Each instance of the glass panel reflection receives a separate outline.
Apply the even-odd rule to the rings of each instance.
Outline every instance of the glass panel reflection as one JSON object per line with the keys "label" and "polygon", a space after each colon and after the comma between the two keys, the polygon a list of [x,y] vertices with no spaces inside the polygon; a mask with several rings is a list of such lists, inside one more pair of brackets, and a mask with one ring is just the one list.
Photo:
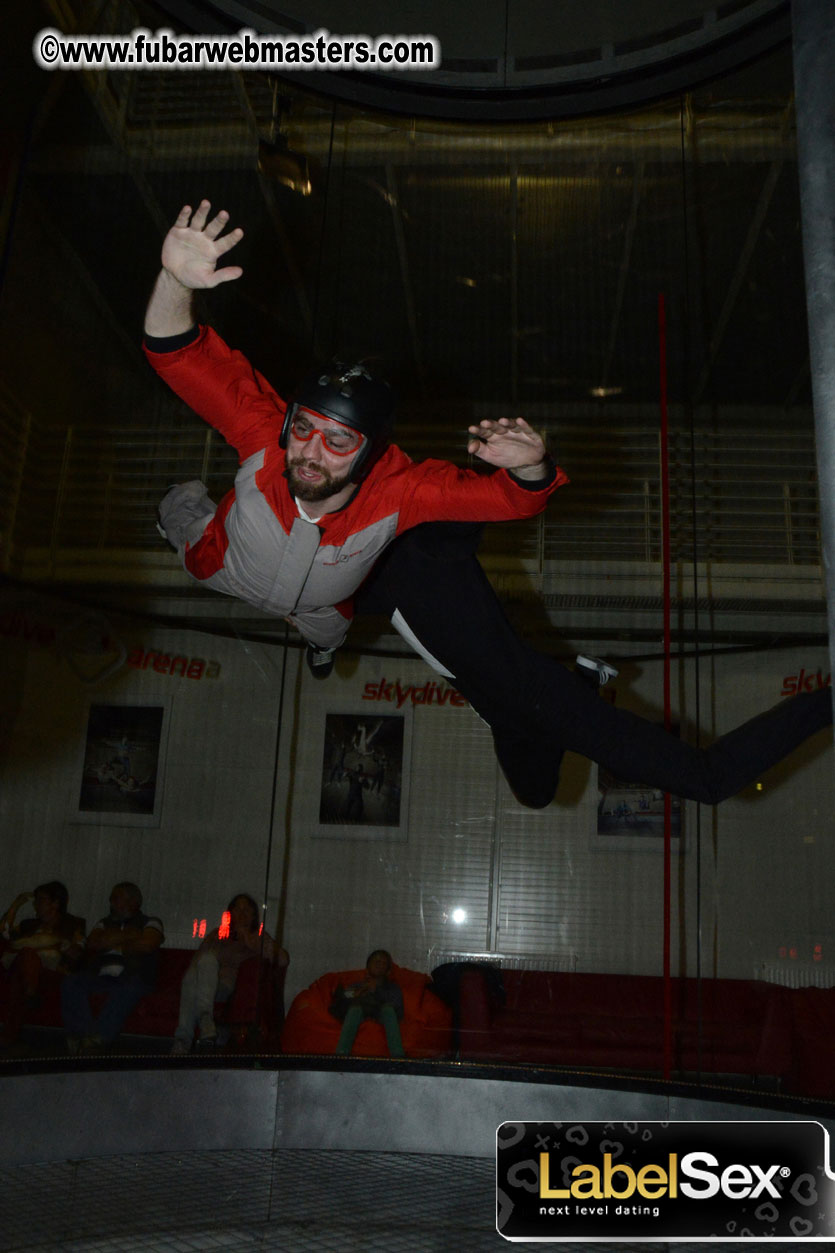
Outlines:
{"label": "glass panel reflection", "polygon": [[[333,1056],[350,1013],[352,1056],[387,1057],[398,1038],[408,1059],[543,1067],[832,1098],[826,1053],[835,984],[829,904],[832,771],[826,720],[827,663],[788,53],[687,96],[616,116],[513,126],[448,124],[362,111],[253,74],[72,74],[42,97],[7,178],[6,263],[0,295],[3,758],[7,898],[5,929],[0,1007],[8,1056],[97,1050]],[[139,350],[143,312],[170,223],[205,196],[246,232],[228,258],[244,275],[197,294],[196,318],[247,358],[253,394],[284,397],[332,356],[390,381],[396,398],[395,442],[411,459],[444,458],[470,471],[469,426],[523,415],[570,477],[544,510],[491,511],[478,556],[507,616],[452,643],[492,594],[473,572],[474,531],[414,553],[398,593],[434,615],[439,646],[466,652],[467,673],[432,670],[407,642],[422,631],[405,613],[396,634],[372,586],[327,678],[305,652],[336,641],[301,631],[298,601],[270,612],[279,570],[261,598],[236,594],[261,568],[198,587],[157,530],[158,506],[174,483],[206,486],[178,541],[195,549],[218,502],[225,518],[210,564],[236,527],[275,526],[282,509],[244,515],[236,449],[193,411],[204,374],[185,403],[152,373]],[[669,713],[675,738],[700,747],[787,697],[795,702],[779,733],[790,758],[744,778],[728,766],[734,796],[713,807],[709,786],[664,808],[661,738],[619,718],[620,710],[660,724],[665,717],[664,536],[670,561]],[[319,468],[307,466],[294,525],[323,529]],[[591,695],[573,671],[577,653],[607,659],[619,673]],[[669,509],[665,514],[659,372],[663,356],[668,385]],[[593,697],[610,740],[593,746],[576,725]],[[332,569],[353,558],[352,531],[333,543]],[[374,559],[382,557],[384,521],[368,506]],[[341,604],[357,590],[349,578],[314,608]],[[309,460],[332,454],[325,438],[304,441]],[[236,431],[243,463],[265,450]],[[45,884],[69,890],[59,915]],[[512,632],[546,659],[531,664]],[[113,1010],[107,978],[127,989]]]}

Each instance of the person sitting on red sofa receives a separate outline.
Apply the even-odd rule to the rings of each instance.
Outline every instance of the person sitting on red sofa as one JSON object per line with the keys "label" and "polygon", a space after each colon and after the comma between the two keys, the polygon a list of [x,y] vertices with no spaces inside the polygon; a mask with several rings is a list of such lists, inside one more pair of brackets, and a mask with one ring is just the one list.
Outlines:
{"label": "person sitting on red sofa", "polygon": [[259,908],[253,897],[242,892],[231,899],[222,926],[213,930],[202,942],[183,978],[181,987],[179,1021],[171,1051],[172,1055],[185,1055],[191,1051],[195,1030],[199,1030],[198,1049],[213,1049],[217,1043],[217,1031],[214,1016],[214,1002],[228,1000],[234,991],[240,965],[250,957],[260,957],[284,967],[289,963],[289,955],[261,928]]}
{"label": "person sitting on red sofa", "polygon": [[[0,921],[2,956],[0,962],[8,972],[8,978],[3,1029],[0,1033],[0,1047],[10,1047],[17,1040],[26,1010],[37,1006],[42,970],[51,970],[63,974],[75,968],[83,952],[85,921],[68,913],[68,889],[57,880],[36,886],[33,892],[20,893]],[[28,902],[32,902],[36,916],[16,924],[17,913]]]}
{"label": "person sitting on red sofa", "polygon": [[[133,882],[120,882],[112,888],[110,896],[110,913],[93,927],[86,941],[84,968],[66,975],[61,988],[62,1019],[67,1032],[66,1042],[69,1053],[106,1051],[113,1043],[134,1006],[154,988],[157,976],[158,950],[164,941],[164,928],[160,918],[142,913],[142,892]],[[90,995],[105,994],[105,1001],[96,1016],[90,1004]]]}
{"label": "person sitting on red sofa", "polygon": [[360,1024],[368,1017],[380,1021],[384,1028],[390,1056],[405,1057],[399,1024],[404,1015],[403,995],[399,986],[389,978],[393,963],[389,952],[381,949],[372,952],[367,959],[365,979],[350,984],[344,989],[340,983],[329,1009],[330,1014],[343,1021],[343,1025],[335,1051],[337,1055],[350,1055]]}

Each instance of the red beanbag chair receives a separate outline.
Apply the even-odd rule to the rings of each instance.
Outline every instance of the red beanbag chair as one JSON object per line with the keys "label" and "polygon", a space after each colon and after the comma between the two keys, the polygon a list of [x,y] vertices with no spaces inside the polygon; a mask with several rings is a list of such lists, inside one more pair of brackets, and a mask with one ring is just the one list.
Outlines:
{"label": "red beanbag chair", "polygon": [[[324,974],[293,999],[282,1033],[281,1046],[284,1053],[334,1054],[343,1023],[327,1012],[340,983],[345,987],[365,977],[365,969]],[[431,980],[425,975],[393,964],[389,978],[401,988],[404,1004],[404,1016],[400,1024],[405,1056],[413,1058],[433,1058],[450,1054],[452,1049],[451,1011],[431,990]],[[385,1057],[389,1055],[382,1023],[367,1019],[361,1024],[352,1049],[352,1056]]]}

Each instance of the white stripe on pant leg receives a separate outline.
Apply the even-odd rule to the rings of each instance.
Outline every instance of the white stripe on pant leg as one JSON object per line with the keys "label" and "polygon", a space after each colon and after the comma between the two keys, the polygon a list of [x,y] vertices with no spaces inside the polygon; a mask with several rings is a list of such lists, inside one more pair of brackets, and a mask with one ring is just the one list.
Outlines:
{"label": "white stripe on pant leg", "polygon": [[395,610],[391,617],[392,624],[401,636],[417,654],[423,658],[434,671],[447,678],[454,679],[455,676],[438,661],[420,642],[406,622],[399,610]]}

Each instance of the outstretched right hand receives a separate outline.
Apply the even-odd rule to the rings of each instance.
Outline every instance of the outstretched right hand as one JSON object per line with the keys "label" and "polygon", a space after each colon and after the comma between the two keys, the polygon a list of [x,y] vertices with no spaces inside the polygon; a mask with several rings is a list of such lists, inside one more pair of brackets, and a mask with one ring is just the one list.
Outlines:
{"label": "outstretched right hand", "polygon": [[162,265],[167,272],[185,287],[191,290],[213,288],[224,282],[239,278],[243,271],[237,266],[216,267],[219,259],[239,242],[244,232],[240,227],[220,237],[229,219],[228,211],[222,210],[209,220],[210,202],[202,200],[193,214],[190,205],[184,206],[165,238],[162,251]]}

